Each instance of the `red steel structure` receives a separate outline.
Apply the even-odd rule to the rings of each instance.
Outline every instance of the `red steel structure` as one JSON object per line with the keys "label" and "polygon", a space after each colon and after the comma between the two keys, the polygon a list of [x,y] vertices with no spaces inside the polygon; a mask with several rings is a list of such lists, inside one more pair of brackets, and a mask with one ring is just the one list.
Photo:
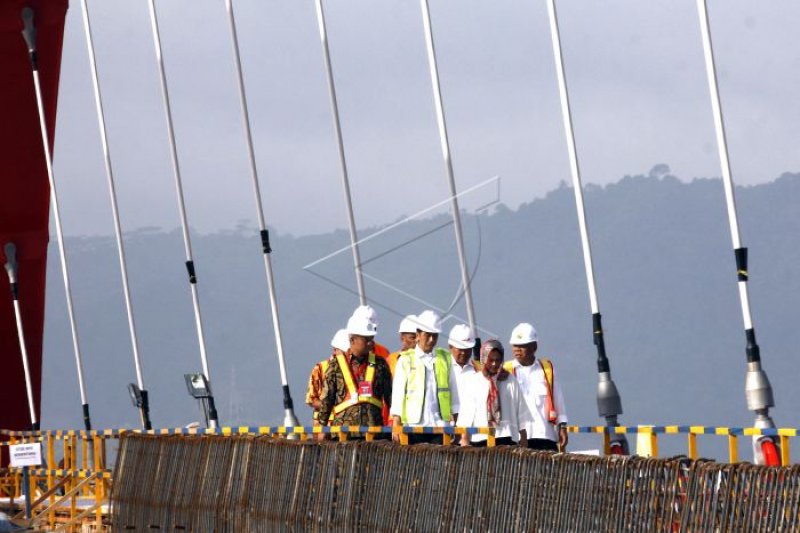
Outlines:
{"label": "red steel structure", "polygon": [[[64,26],[68,0],[1,0],[0,5],[0,263],[5,263],[6,259],[2,250],[6,242],[13,242],[16,246],[19,265],[19,295],[37,414],[41,409],[41,374],[50,195],[30,61],[22,32],[21,12],[26,5],[35,11],[39,65],[50,146],[53,147]],[[0,427],[7,429],[28,429],[30,424],[23,369],[8,278],[3,271],[0,281]]]}

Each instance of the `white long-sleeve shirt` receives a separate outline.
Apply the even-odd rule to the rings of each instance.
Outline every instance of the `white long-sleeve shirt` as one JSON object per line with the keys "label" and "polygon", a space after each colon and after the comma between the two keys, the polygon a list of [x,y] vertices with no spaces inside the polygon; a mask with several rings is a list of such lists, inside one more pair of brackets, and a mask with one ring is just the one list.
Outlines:
{"label": "white long-sleeve shirt", "polygon": [[462,368],[451,355],[451,361],[453,370],[456,376],[458,390],[460,399],[464,397],[463,393],[466,381],[469,378],[477,373],[474,365],[470,359]]}
{"label": "white long-sleeve shirt", "polygon": [[[418,365],[424,368],[425,374],[425,395],[420,422],[416,423],[409,423],[410,426],[422,426],[429,427],[446,425],[450,421],[442,420],[438,400],[437,388],[433,366],[435,358],[433,353],[424,353],[419,347],[415,347],[414,353],[401,356],[395,367],[392,390],[392,405],[390,411],[391,416],[402,416],[408,378],[402,358],[407,357],[415,357]],[[451,412],[454,414],[459,412],[459,398],[457,380],[452,364],[449,375],[449,386],[451,402]]]}
{"label": "white long-sleeve shirt", "polygon": [[[498,394],[500,403],[501,419],[495,429],[495,437],[510,437],[517,443],[520,437],[519,433],[524,424],[529,422],[530,415],[522,397],[519,385],[514,376],[510,376],[505,380],[497,382]],[[461,400],[462,404],[457,423],[458,427],[488,427],[488,415],[487,404],[490,387],[490,382],[483,374],[475,372],[465,382]],[[487,435],[471,435],[471,443],[487,440]]]}
{"label": "white long-sleeve shirt", "polygon": [[[527,438],[547,439],[558,442],[558,438],[554,426],[549,423],[546,405],[548,390],[543,368],[538,358],[529,366],[523,366],[515,359],[512,364],[522,395],[530,413],[530,417],[521,427],[527,431]],[[553,378],[553,397],[554,407],[558,415],[556,423],[567,423],[568,420],[561,387],[558,380],[558,375],[554,367]]]}

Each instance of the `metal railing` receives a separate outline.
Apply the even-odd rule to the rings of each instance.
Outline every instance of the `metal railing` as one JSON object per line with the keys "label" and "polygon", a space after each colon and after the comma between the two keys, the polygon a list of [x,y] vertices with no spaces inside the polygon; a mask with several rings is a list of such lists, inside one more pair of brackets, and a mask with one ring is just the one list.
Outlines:
{"label": "metal railing", "polygon": [[[7,498],[9,511],[23,508],[12,517],[16,521],[23,521],[29,527],[40,527],[46,524],[51,529],[71,531],[87,520],[92,520],[97,529],[102,527],[103,517],[107,512],[107,497],[110,490],[111,471],[106,468],[107,438],[98,431],[71,431],[42,431],[28,432],[0,431],[8,440],[0,444],[4,446],[35,442],[42,442],[44,465],[40,468],[28,468],[27,488],[23,469],[10,467],[0,468],[6,474],[0,477],[0,504]],[[31,509],[26,509],[19,501],[27,491]]]}
{"label": "metal railing", "polygon": [[648,446],[651,456],[658,457],[659,435],[685,435],[686,441],[686,455],[691,459],[698,459],[698,435],[704,435],[722,437],[727,438],[728,456],[728,463],[733,464],[740,462],[739,455],[739,437],[767,437],[777,439],[780,447],[781,457],[781,465],[788,467],[791,463],[791,439],[798,436],[798,430],[794,428],[770,428],[710,426],[666,425],[662,426],[655,425],[651,426],[619,426],[611,428],[604,426],[572,426],[568,428],[570,433],[583,434],[601,434],[603,438],[603,449],[605,454],[609,453],[610,436],[612,433],[634,435],[644,435],[649,441]]}

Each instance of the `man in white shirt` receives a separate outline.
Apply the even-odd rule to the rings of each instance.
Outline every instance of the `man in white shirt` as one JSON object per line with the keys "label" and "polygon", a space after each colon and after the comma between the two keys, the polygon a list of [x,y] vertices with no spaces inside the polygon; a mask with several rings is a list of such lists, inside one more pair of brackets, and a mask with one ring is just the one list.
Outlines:
{"label": "man in white shirt", "polygon": [[399,325],[398,332],[401,345],[397,351],[391,353],[387,359],[392,375],[394,375],[394,371],[397,361],[402,353],[410,349],[413,349],[416,344],[416,335],[417,327],[415,315],[408,315],[403,318]]}
{"label": "man in white shirt", "polygon": [[[523,447],[527,447],[527,435],[523,425],[528,422],[530,415],[521,394],[519,385],[515,377],[510,375],[503,380],[498,380],[503,365],[504,349],[499,340],[490,340],[481,345],[481,360],[482,370],[471,375],[466,381],[464,387],[459,389],[461,406],[457,425],[461,427],[495,427],[495,445],[513,445],[518,443]],[[485,446],[488,438],[485,434],[461,437],[461,446]]]}
{"label": "man in white shirt", "polygon": [[[436,346],[441,328],[441,318],[433,311],[427,310],[417,316],[417,340],[415,348],[403,352],[397,362],[393,381],[392,404],[390,412],[395,428],[401,425],[431,427],[448,425],[457,418],[459,407],[458,387],[450,353]],[[409,443],[414,444],[422,442],[441,443],[441,436],[430,434],[409,434]],[[399,434],[393,432],[393,440],[397,442],[401,439]]]}
{"label": "man in white shirt", "polygon": [[510,342],[515,360],[505,364],[505,368],[516,377],[524,400],[530,413],[530,419],[521,426],[526,430],[529,448],[556,451],[564,451],[568,442],[568,435],[566,425],[568,421],[562,390],[551,362],[547,359],[537,359],[535,355],[538,347],[538,336],[534,327],[528,323],[521,323],[512,330]]}
{"label": "man in white shirt", "polygon": [[476,342],[471,329],[468,325],[462,324],[457,324],[451,329],[448,340],[448,344],[452,359],[452,364],[453,370],[456,376],[459,395],[459,399],[464,398],[463,391],[466,380],[477,373],[480,365],[472,357],[473,350]]}

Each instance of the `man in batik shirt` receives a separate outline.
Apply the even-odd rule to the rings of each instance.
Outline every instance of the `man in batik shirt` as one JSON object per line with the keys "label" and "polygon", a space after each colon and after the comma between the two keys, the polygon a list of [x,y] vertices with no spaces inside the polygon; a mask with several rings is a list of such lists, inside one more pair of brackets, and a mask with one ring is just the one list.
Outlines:
{"label": "man in batik shirt", "polygon": [[318,418],[321,425],[383,426],[382,410],[383,402],[391,404],[392,386],[390,370],[384,358],[376,356],[374,352],[374,337],[377,331],[377,325],[367,315],[354,314],[348,322],[347,328],[350,344],[348,352],[332,358],[325,373],[325,381],[320,403]]}
{"label": "man in batik shirt", "polygon": [[314,425],[319,425],[318,420],[318,412],[321,406],[321,396],[324,388],[325,378],[325,374],[330,363],[334,359],[340,354],[346,354],[349,349],[349,336],[346,329],[341,329],[336,332],[331,342],[332,353],[328,358],[318,363],[313,367],[309,380],[305,401],[308,406],[312,408],[313,412],[313,421]]}

